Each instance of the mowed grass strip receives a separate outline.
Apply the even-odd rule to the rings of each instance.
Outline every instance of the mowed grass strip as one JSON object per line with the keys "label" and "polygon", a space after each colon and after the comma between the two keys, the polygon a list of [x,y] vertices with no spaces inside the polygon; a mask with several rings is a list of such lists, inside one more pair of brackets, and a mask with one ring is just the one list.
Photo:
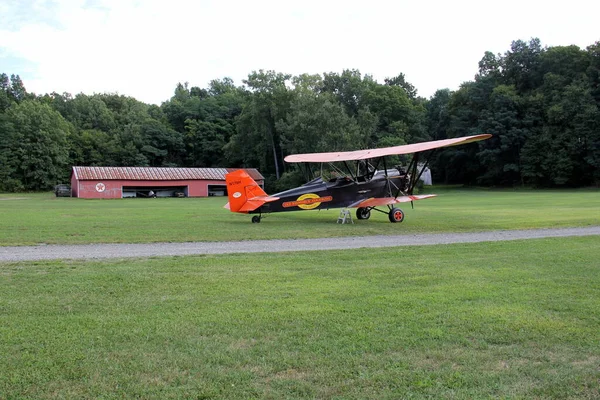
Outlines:
{"label": "mowed grass strip", "polygon": [[600,237],[585,237],[455,245],[276,254],[181,257],[92,262],[72,261],[0,263],[0,398],[156,398],[244,399],[319,398],[457,398],[598,398],[600,373]]}
{"label": "mowed grass strip", "polygon": [[32,194],[0,195],[0,245],[111,243],[176,242],[332,237],[339,236],[387,235],[408,233],[459,232],[510,229],[522,229],[600,225],[600,190],[553,191],[475,190],[433,188],[430,192],[439,193],[440,197],[416,202],[414,211],[408,203],[401,205],[406,214],[405,222],[397,224],[390,223],[386,214],[373,212],[369,221],[356,220],[354,225],[335,224],[340,210],[308,211],[270,214],[259,224],[251,224],[249,215],[231,213],[223,208],[227,198],[190,198],[91,200],[71,198],[57,198],[52,194]]}

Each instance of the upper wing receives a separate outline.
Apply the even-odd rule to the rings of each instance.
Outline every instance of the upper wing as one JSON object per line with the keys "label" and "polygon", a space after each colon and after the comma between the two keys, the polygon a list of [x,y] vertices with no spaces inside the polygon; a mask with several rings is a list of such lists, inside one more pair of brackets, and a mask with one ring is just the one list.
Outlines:
{"label": "upper wing", "polygon": [[349,206],[353,208],[364,207],[372,207],[388,205],[405,202],[410,202],[430,198],[438,196],[434,194],[430,194],[428,195],[414,195],[394,197],[372,198],[355,203]]}
{"label": "upper wing", "polygon": [[455,146],[465,144],[490,138],[493,135],[487,134],[480,134],[471,136],[418,143],[377,149],[371,149],[343,152],[319,153],[298,154],[285,157],[285,162],[317,162],[315,163],[328,162],[359,160],[375,158],[392,155],[409,154],[430,150],[437,148]]}

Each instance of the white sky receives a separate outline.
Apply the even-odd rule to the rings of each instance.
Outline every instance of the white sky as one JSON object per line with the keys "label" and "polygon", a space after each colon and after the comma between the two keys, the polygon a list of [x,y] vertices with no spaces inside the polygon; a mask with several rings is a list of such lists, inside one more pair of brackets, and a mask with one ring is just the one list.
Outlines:
{"label": "white sky", "polygon": [[256,0],[56,0],[0,0],[0,72],[20,75],[28,91],[40,94],[56,91],[73,93],[116,92],[145,102],[158,104],[171,98],[177,82],[189,82],[190,86],[207,87],[210,80],[231,77],[239,86],[251,71],[261,69],[293,74],[335,72],[340,73],[345,69],[357,69],[381,82],[402,72],[422,97],[429,97],[440,88],[457,89],[462,82],[472,80],[478,69],[478,62],[487,50],[497,53],[505,53],[513,40],[539,37],[545,46],[577,45],[584,48],[600,39],[598,24],[600,2],[591,0],[547,1],[456,1]]}

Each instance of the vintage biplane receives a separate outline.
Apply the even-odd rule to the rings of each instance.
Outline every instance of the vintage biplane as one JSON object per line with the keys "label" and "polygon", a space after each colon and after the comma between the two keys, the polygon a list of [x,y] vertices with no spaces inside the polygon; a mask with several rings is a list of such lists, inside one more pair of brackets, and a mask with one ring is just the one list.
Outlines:
{"label": "vintage biplane", "polygon": [[[316,163],[332,165],[339,174],[327,180],[320,176],[299,187],[269,195],[242,169],[225,175],[229,202],[225,207],[236,213],[258,214],[252,217],[252,223],[259,223],[263,214],[279,212],[339,208],[356,208],[356,218],[361,219],[368,219],[372,210],[388,214],[390,222],[403,222],[404,212],[396,204],[435,197],[436,194],[414,195],[413,191],[420,177],[436,149],[475,142],[490,138],[489,134],[478,135],[383,148],[341,152],[298,154],[285,157],[285,162],[296,163]],[[386,157],[390,156],[412,154],[412,159],[406,168],[399,167],[387,168]],[[342,169],[334,167],[342,164]]]}

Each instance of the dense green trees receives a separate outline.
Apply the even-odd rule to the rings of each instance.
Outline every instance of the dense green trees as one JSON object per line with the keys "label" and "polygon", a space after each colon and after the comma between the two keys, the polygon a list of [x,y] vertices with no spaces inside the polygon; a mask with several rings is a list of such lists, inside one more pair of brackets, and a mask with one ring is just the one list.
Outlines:
{"label": "dense green trees", "polygon": [[[575,46],[542,48],[539,39],[533,39],[528,43],[516,40],[504,55],[485,54],[479,64],[479,73],[474,81],[465,83],[455,93],[438,92],[428,103],[428,118],[429,128],[436,138],[457,136],[461,133],[487,132],[495,135],[493,139],[482,143],[474,154],[463,154],[474,149],[441,152],[432,169],[436,181],[477,183],[487,185],[503,185],[526,184],[538,186],[579,186],[600,184],[600,142],[599,95],[598,88],[599,42],[583,50]],[[453,171],[468,171],[459,173],[451,172],[446,167],[452,167]]]}
{"label": "dense green trees", "polygon": [[46,104],[30,100],[25,100],[11,106],[4,115],[0,127],[2,134],[0,141],[0,176],[4,190],[30,190],[49,189],[53,187],[57,181],[64,180],[68,175],[68,139],[73,127],[56,111]]}
{"label": "dense green trees", "polygon": [[504,54],[485,53],[479,63],[479,72],[473,81],[463,83],[458,90],[440,89],[428,100],[418,96],[416,88],[401,73],[380,83],[356,70],[310,75],[293,76],[272,71],[252,71],[239,87],[230,79],[213,80],[207,88],[189,87],[187,83],[177,84],[172,97],[159,106],[145,104],[133,98],[114,94],[75,95],[54,93],[38,96],[28,93],[18,75],[0,74],[0,190],[44,190],[68,179],[71,165],[114,166],[257,167],[264,174],[270,187],[279,189],[298,182],[297,170],[282,161],[287,154],[389,146],[486,132],[494,135],[493,139],[476,144],[439,151],[431,163],[435,182],[489,185],[579,186],[600,184],[600,41],[584,49],[573,46],[544,48],[538,38],[528,42],[516,40]]}
{"label": "dense green trees", "polygon": [[277,122],[284,118],[290,107],[291,93],[287,86],[292,75],[290,75],[261,70],[257,72],[252,72],[244,82],[249,91],[246,95],[242,110],[236,122],[237,131],[232,139],[233,143],[229,150],[229,155],[233,157],[235,152],[241,152],[242,161],[244,165],[256,165],[263,171],[273,172],[278,180],[283,170],[283,153],[281,145],[281,133],[277,126]]}

